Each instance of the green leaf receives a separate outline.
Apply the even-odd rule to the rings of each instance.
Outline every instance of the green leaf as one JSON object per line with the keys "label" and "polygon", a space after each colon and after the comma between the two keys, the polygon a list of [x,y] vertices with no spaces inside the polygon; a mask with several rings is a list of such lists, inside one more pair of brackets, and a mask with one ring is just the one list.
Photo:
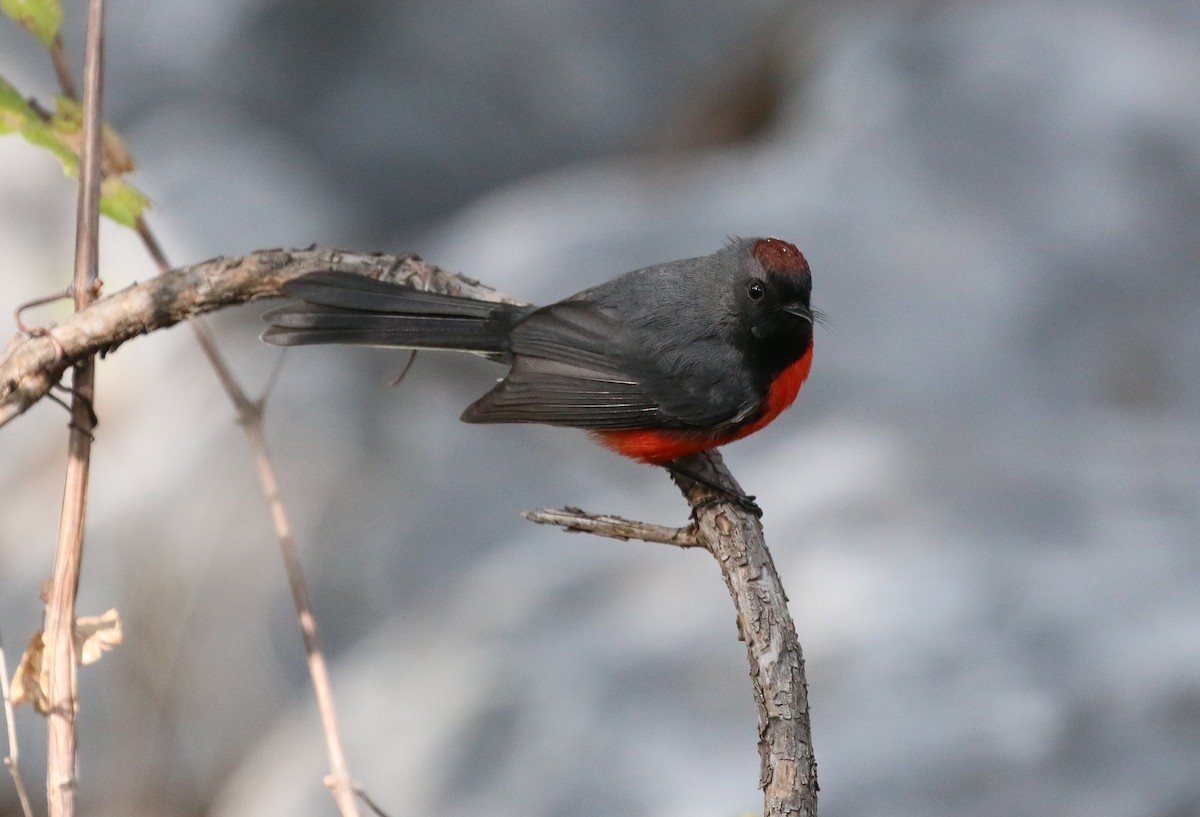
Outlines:
{"label": "green leaf", "polygon": [[59,159],[68,175],[77,174],[78,161],[76,151],[56,133],[52,126],[41,118],[33,108],[12,85],[0,76],[0,134],[15,132],[19,133],[32,144],[47,148]]}
{"label": "green leaf", "polygon": [[22,95],[0,75],[0,133],[7,133],[19,130],[27,121],[38,119],[36,113]]}
{"label": "green leaf", "polygon": [[79,157],[73,147],[63,141],[50,125],[38,119],[34,119],[23,126],[20,131],[26,140],[34,145],[46,148],[59,159],[66,175],[73,177],[78,176]]}
{"label": "green leaf", "polygon": [[[60,97],[55,112],[49,121],[44,120],[12,85],[0,76],[0,134],[17,132],[31,144],[48,150],[59,160],[67,177],[78,178],[79,172],[78,148],[81,136],[81,111],[77,103]],[[134,228],[139,217],[149,205],[149,200],[143,193],[125,180],[123,174],[133,170],[133,162],[118,135],[105,124],[103,133],[104,167],[107,177],[102,181],[100,207],[103,214],[126,227]]]}
{"label": "green leaf", "polygon": [[63,19],[63,12],[59,0],[0,0],[0,10],[24,27],[46,46],[50,45],[57,35]]}
{"label": "green leaf", "polygon": [[119,176],[105,178],[101,186],[101,200],[100,205],[101,213],[113,220],[131,229],[136,227],[136,223],[141,214],[149,205],[149,200],[143,193]]}
{"label": "green leaf", "polygon": [[83,110],[81,104],[64,95],[55,96],[56,106],[51,121],[56,131],[63,133],[81,133],[83,123]]}

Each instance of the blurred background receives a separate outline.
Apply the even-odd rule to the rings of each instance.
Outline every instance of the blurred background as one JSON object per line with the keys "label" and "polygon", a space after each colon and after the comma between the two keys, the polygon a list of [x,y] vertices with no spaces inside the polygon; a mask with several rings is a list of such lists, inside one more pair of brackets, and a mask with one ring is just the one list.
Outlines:
{"label": "blurred background", "polygon": [[[765,509],[764,524],[806,652],[823,814],[832,817],[1200,816],[1200,5],[1182,0],[998,0],[994,2],[637,2],[429,0],[395,3],[240,0],[140,3],[110,3],[106,111],[141,163],[134,180],[155,200],[150,220],[176,265],[263,247],[323,244],[420,255],[522,298],[547,302],[641,265],[713,252],[731,235],[775,235],[798,243],[814,267],[815,304],[831,316],[799,403],[768,431],[726,449],[728,465]],[[457,414],[501,373],[483,360],[423,354],[401,387],[390,388],[406,357],[378,350],[312,348],[288,352],[266,424],[313,590],[353,774],[392,815],[729,817],[758,810],[755,712],[728,596],[708,554],[573,536],[523,522],[520,510],[566,504],[680,525],[688,510],[664,472],[622,461],[569,429],[464,426]],[[126,643],[81,674],[81,799],[90,815],[330,815],[323,749],[289,595],[248,451],[231,409],[185,327],[127,344],[99,366],[97,434],[80,613],[121,610]],[[51,568],[66,445],[66,412],[45,401],[0,432],[0,623],[10,666],[41,622],[39,587]],[[74,191],[49,155],[12,136],[0,139],[0,302],[3,309],[63,286],[71,268]],[[216,315],[221,344],[252,391],[263,388],[280,352],[257,342],[263,303]],[[0,22],[0,76],[47,102],[54,92],[52,66],[32,38]],[[106,224],[101,273],[109,293],[154,273],[133,236]],[[26,709],[18,719],[25,779],[41,802],[45,724]],[[66,36],[78,69],[82,62],[82,4],[68,3]],[[0,814],[18,813],[11,783],[1,778]]]}

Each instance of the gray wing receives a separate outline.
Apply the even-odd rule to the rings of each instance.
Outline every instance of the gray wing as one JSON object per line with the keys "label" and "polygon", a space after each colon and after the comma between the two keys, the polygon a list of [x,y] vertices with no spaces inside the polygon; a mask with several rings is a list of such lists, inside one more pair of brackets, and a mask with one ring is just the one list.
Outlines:
{"label": "gray wing", "polygon": [[710,349],[702,349],[704,340],[689,345],[685,362],[677,355],[656,353],[647,326],[620,323],[611,312],[585,300],[567,300],[535,311],[519,322],[510,335],[510,348],[516,359],[509,374],[462,414],[466,422],[531,422],[591,429],[660,428],[711,429],[741,421],[758,405],[721,376],[726,352],[713,336]]}

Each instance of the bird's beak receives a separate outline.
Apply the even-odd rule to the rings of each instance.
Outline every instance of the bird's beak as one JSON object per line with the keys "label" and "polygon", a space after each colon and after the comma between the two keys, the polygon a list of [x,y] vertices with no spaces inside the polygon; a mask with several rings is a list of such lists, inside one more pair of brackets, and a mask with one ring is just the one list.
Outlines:
{"label": "bird's beak", "polygon": [[782,310],[789,314],[800,318],[811,324],[813,323],[813,317],[810,306],[798,302],[796,303],[782,305]]}

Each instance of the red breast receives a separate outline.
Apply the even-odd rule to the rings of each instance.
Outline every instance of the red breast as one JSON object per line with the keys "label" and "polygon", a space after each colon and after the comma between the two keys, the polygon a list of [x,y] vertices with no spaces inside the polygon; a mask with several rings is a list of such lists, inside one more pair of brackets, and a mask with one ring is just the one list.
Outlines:
{"label": "red breast", "polygon": [[643,462],[660,465],[685,456],[714,448],[742,438],[766,426],[793,403],[810,370],[812,359],[812,347],[810,343],[808,351],[773,381],[763,402],[763,411],[754,419],[733,429],[714,434],[705,432],[655,429],[630,429],[593,431],[592,435],[602,444],[619,454]]}

